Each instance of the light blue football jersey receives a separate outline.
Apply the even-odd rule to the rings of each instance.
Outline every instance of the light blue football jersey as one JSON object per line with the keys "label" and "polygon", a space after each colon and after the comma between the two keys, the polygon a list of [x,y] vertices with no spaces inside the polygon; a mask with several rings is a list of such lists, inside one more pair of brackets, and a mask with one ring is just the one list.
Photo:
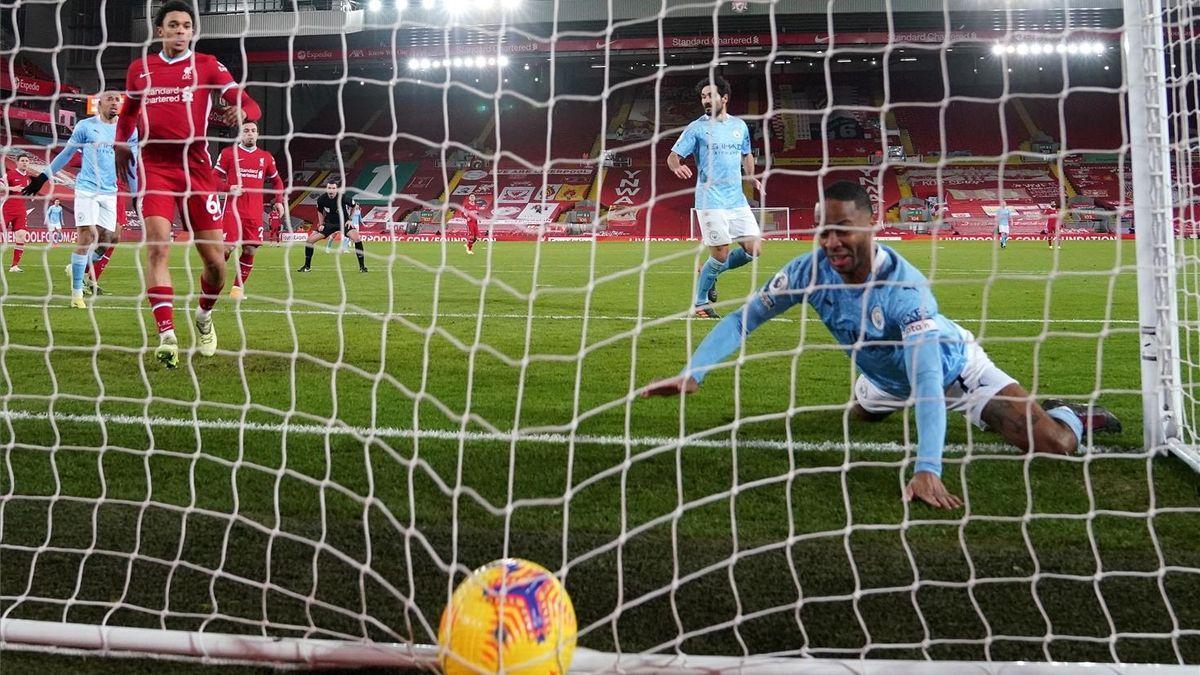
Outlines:
{"label": "light blue football jersey", "polygon": [[[115,195],[118,190],[117,173],[114,150],[116,127],[116,123],[105,123],[97,115],[80,121],[76,125],[64,149],[53,159],[47,172],[52,177],[64,168],[76,152],[83,152],[81,167],[76,177],[75,189],[98,194]],[[136,133],[130,140],[130,145],[136,154]],[[130,188],[137,189],[130,175]]]}
{"label": "light blue football jersey", "polygon": [[742,157],[751,153],[749,126],[740,118],[728,116],[723,121],[704,115],[688,125],[671,150],[682,158],[696,154],[697,180],[695,195],[695,209],[730,209],[749,206],[743,190]]}

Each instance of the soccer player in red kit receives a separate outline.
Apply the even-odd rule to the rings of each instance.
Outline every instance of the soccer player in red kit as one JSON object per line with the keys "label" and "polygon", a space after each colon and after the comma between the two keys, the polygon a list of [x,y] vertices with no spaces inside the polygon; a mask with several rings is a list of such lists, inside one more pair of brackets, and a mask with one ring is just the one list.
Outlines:
{"label": "soccer player in red kit", "polygon": [[473,247],[479,236],[479,214],[483,204],[472,194],[468,195],[462,206],[462,211],[465,218],[468,231],[468,237],[465,247],[468,255],[473,255]]}
{"label": "soccer player in red kit", "polygon": [[[268,240],[275,242],[279,242],[281,238],[281,233],[285,216],[278,210],[273,209],[268,216]],[[286,214],[286,203],[282,211]]]}
{"label": "soccer player in red kit", "polygon": [[239,144],[222,149],[215,170],[224,190],[230,194],[225,206],[224,227],[227,260],[240,242],[241,251],[230,297],[236,299],[243,297],[243,287],[253,268],[255,252],[262,243],[264,185],[269,181],[273,199],[273,215],[283,216],[285,208],[283,198],[284,184],[279,175],[274,158],[269,152],[257,147],[258,127],[255,122],[249,121],[242,124]]}
{"label": "soccer player in red kit", "polygon": [[213,356],[218,342],[210,313],[224,286],[225,268],[222,210],[205,137],[212,93],[218,93],[229,106],[224,113],[224,122],[237,127],[245,120],[257,120],[261,113],[257,104],[240,88],[226,68],[212,55],[195,53],[190,48],[195,32],[195,14],[191,3],[180,0],[166,0],[154,15],[155,32],[162,42],[162,50],[132,62],[126,76],[127,98],[119,117],[116,138],[118,174],[127,172],[131,158],[126,142],[136,128],[140,147],[139,182],[143,195],[140,203],[146,245],[147,265],[145,272],[146,291],[161,339],[154,356],[169,369],[178,366],[178,345],[174,330],[172,281],[168,263],[171,228],[178,207],[183,213],[185,226],[189,228],[204,267],[200,279],[201,294],[195,319],[200,355]]}
{"label": "soccer player in red kit", "polygon": [[14,246],[11,265],[8,271],[14,273],[23,272],[19,265],[27,238],[27,212],[26,199],[22,197],[22,191],[29,185],[31,178],[29,174],[30,158],[27,154],[17,158],[16,167],[7,169],[4,180],[6,186],[3,204],[1,209],[4,229],[10,234]]}
{"label": "soccer player in red kit", "polygon": [[1061,249],[1061,242],[1058,237],[1059,221],[1059,215],[1056,209],[1051,208],[1046,211],[1047,216],[1046,227],[1046,236],[1048,248],[1055,248],[1056,241]]}

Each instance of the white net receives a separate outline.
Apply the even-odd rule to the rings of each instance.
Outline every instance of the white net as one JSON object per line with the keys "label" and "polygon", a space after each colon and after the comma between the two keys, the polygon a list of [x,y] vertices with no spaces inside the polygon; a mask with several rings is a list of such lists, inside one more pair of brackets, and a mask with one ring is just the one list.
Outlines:
{"label": "white net", "polygon": [[[1178,228],[1178,307],[1139,298],[1134,203],[1172,204],[1133,178],[1132,161],[1155,129],[1130,125],[1130,82],[1150,82],[1155,57],[1122,58],[1126,22],[1120,5],[1072,2],[984,11],[894,0],[859,11],[771,2],[318,2],[210,0],[200,3],[198,53],[215,55],[262,110],[258,145],[272,154],[285,184],[285,219],[260,210],[262,246],[234,249],[214,315],[218,352],[205,357],[194,319],[204,294],[198,248],[176,218],[169,262],[181,363],[171,371],[156,362],[161,285],[146,257],[147,184],[82,309],[63,270],[75,248],[81,168],[67,165],[35,199],[6,195],[5,242],[0,303],[3,467],[0,471],[0,647],[143,651],[194,658],[433,666],[441,611],[465,574],[491,560],[520,556],[553,570],[575,602],[581,649],[576,665],[603,669],[616,653],[644,670],[753,663],[787,673],[809,658],[952,662],[1056,661],[1193,665],[1200,661],[1197,474],[1143,441],[1143,393],[1139,306],[1177,313],[1185,442],[1194,434],[1197,297],[1194,202],[1197,110],[1195,9],[1185,2],[1165,2],[1167,91]],[[871,279],[862,294],[833,277],[813,283],[827,296],[765,322],[688,397],[642,400],[645,384],[681,372],[704,338],[727,324],[694,317],[710,253],[696,244],[696,181],[671,169],[673,149],[694,172],[722,142],[714,120],[700,123],[695,151],[676,143],[704,112],[696,83],[730,82],[726,125],[742,119],[761,191],[732,177],[767,241],[723,263],[715,311],[732,317],[793,283],[775,272],[822,245],[812,238],[823,188],[842,180],[865,189],[885,258],[923,272],[941,314],[970,332],[971,369],[953,357],[943,366],[948,395],[968,390],[985,432],[957,409],[947,415],[941,482],[963,505],[943,510],[903,496],[918,460],[919,430],[911,398],[857,378],[872,349],[901,346],[901,325],[868,302],[821,325],[838,301],[889,293],[896,279]],[[27,154],[39,174],[90,112],[88,95],[126,83],[130,61],[159,58],[150,5],[67,0],[0,7],[5,169]],[[1029,402],[1083,405],[1081,440]],[[317,203],[329,183],[356,204],[332,230]],[[237,141],[218,105],[205,133],[213,158]],[[51,198],[63,199],[66,245],[47,244]],[[985,381],[1002,370],[1024,389],[991,399]],[[855,401],[897,409],[879,424],[859,420]],[[1101,436],[1102,407],[1123,421],[1122,432]],[[361,240],[367,274],[341,239]],[[38,656],[7,653],[19,666],[44,667]],[[229,297],[235,268],[245,278],[240,300]],[[1155,1],[1145,0],[1134,15],[1158,17]]]}

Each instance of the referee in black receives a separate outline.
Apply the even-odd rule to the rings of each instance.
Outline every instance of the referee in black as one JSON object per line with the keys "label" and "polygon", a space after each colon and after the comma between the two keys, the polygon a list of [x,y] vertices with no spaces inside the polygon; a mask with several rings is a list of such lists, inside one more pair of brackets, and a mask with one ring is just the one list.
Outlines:
{"label": "referee in black", "polygon": [[359,271],[364,273],[368,271],[365,263],[362,239],[351,217],[353,206],[353,200],[347,197],[340,189],[340,182],[336,180],[326,181],[326,192],[319,197],[316,203],[318,213],[322,220],[320,228],[314,228],[307,238],[305,246],[305,263],[297,272],[305,273],[310,271],[314,248],[314,244],[339,232],[346,238],[353,242],[359,266]]}

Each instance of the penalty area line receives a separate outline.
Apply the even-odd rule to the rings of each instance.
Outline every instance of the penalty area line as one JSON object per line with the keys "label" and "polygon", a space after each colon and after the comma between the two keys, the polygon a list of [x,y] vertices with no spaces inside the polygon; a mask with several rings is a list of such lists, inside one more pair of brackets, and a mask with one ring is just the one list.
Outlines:
{"label": "penalty area line", "polygon": [[[636,436],[628,438],[616,435],[577,434],[573,436],[562,433],[515,433],[421,429],[417,430],[388,427],[367,428],[339,424],[330,426],[301,423],[268,423],[223,419],[185,419],[156,416],[74,414],[8,410],[7,417],[11,420],[54,422],[73,424],[99,424],[161,428],[178,428],[235,431],[241,429],[252,432],[362,438],[484,441],[509,443],[514,442],[559,445],[575,444],[611,447],[672,447],[680,445],[689,448],[714,449],[733,449],[734,441],[726,438],[685,438],[658,436]],[[755,439],[738,439],[735,445],[740,449],[809,452],[843,452],[849,447],[854,452],[886,453],[900,455],[910,452],[915,456],[916,447],[893,442],[794,441]],[[1020,454],[1016,448],[1003,443],[976,443],[972,445],[962,444],[946,444],[946,455],[979,454]],[[1136,453],[1141,451],[1117,447],[1093,446],[1090,451],[1095,454]]]}

